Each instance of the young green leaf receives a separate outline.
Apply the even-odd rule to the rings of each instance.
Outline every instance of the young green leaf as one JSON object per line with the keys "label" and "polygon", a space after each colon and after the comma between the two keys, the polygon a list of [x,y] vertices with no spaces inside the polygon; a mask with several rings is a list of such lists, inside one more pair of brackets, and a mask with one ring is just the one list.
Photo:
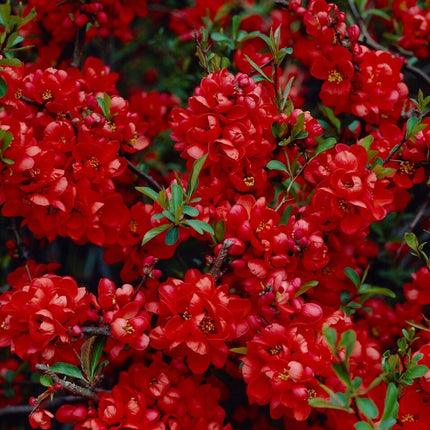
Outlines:
{"label": "young green leaf", "polygon": [[50,376],[44,374],[40,376],[40,384],[47,387],[54,385],[54,383]]}
{"label": "young green leaf", "polygon": [[187,187],[186,194],[187,199],[191,199],[190,198],[194,192],[197,186],[198,177],[200,173],[207,158],[208,154],[205,154],[205,155],[196,160],[193,164],[189,178]]}
{"label": "young green leaf", "polygon": [[339,343],[339,347],[341,347],[345,348],[345,359],[348,360],[352,353],[355,345],[356,339],[356,334],[354,330],[349,330],[342,333],[341,338]]}
{"label": "young green leaf", "polygon": [[50,370],[56,373],[64,375],[78,379],[85,380],[81,370],[77,367],[68,363],[60,362],[59,362],[50,366]]}
{"label": "young green leaf", "polygon": [[272,160],[268,162],[266,166],[269,170],[278,170],[288,173],[287,170],[286,166],[280,161],[278,160]]}
{"label": "young green leaf", "polygon": [[294,296],[296,298],[308,291],[310,289],[318,285],[318,281],[314,280],[306,283],[300,287],[297,291]]}
{"label": "young green leaf", "polygon": [[336,409],[339,410],[345,411],[349,410],[344,406],[338,405],[333,404],[322,398],[312,398],[308,400],[308,402],[311,407],[320,408]]}
{"label": "young green leaf", "polygon": [[106,337],[102,336],[98,336],[100,337],[97,337],[93,344],[93,345],[90,364],[90,375],[86,375],[91,377],[95,376],[98,365],[103,352],[104,347],[106,343]]}
{"label": "young green leaf", "polygon": [[316,156],[325,151],[333,147],[337,142],[338,141],[334,138],[329,138],[318,144],[314,156]]}
{"label": "young green leaf", "polygon": [[344,270],[345,275],[350,279],[357,288],[359,287],[361,281],[359,276],[357,272],[351,268],[350,267],[346,267]]}
{"label": "young green leaf", "polygon": [[202,234],[205,232],[210,233],[208,234],[214,235],[214,231],[212,227],[207,223],[199,220],[189,219],[183,222],[183,223],[189,226],[194,229],[197,233]]}
{"label": "young green leaf", "polygon": [[0,98],[7,94],[8,89],[7,84],[3,77],[0,77]]}
{"label": "young green leaf", "polygon": [[343,363],[332,363],[332,365],[333,369],[339,378],[346,386],[350,386],[351,385],[351,381],[349,373],[346,368],[341,364]]}
{"label": "young green leaf", "polygon": [[399,394],[398,389],[394,383],[390,382],[388,385],[384,405],[384,409],[383,414],[381,420],[383,422],[391,418],[397,419],[398,407],[399,407],[398,402],[398,396]]}
{"label": "young green leaf", "polygon": [[354,426],[356,430],[372,430],[372,428],[367,422],[361,421],[356,423],[355,422]]}
{"label": "young green leaf", "polygon": [[143,246],[144,245],[155,237],[171,227],[171,224],[163,224],[161,225],[156,227],[152,229],[145,233],[144,237],[143,237],[141,245]]}
{"label": "young green leaf", "polygon": [[176,212],[176,208],[181,207],[183,204],[183,189],[178,184],[174,183],[171,187],[171,195],[172,197],[170,201],[171,203],[171,210],[172,212]]}
{"label": "young green leaf", "polygon": [[159,194],[150,188],[148,187],[135,187],[136,190],[141,193],[145,195],[155,201],[157,201]]}
{"label": "young green leaf", "polygon": [[174,245],[177,241],[179,237],[179,227],[175,226],[168,230],[165,239],[165,244],[168,245]]}
{"label": "young green leaf", "polygon": [[378,409],[374,402],[371,399],[367,398],[362,398],[358,397],[357,399],[356,397],[356,402],[357,406],[362,413],[369,419],[373,419],[377,417],[379,413]]}

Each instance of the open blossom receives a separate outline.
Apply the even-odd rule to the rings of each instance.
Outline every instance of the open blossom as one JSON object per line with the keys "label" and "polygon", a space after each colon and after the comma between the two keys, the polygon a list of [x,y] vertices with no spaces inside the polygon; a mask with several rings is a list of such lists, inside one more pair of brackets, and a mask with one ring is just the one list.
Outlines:
{"label": "open blossom", "polygon": [[322,218],[327,224],[327,228],[331,229],[338,224],[343,233],[353,234],[363,227],[368,225],[375,220],[380,220],[386,216],[388,206],[393,200],[393,194],[387,189],[388,181],[383,179],[378,179],[375,173],[367,169],[367,153],[364,147],[360,145],[356,145],[349,147],[343,144],[337,144],[335,148],[322,154],[309,164],[305,177],[312,182],[316,183],[316,190],[311,200],[311,206],[321,214]]}
{"label": "open blossom", "polygon": [[242,299],[229,294],[227,284],[216,287],[213,278],[209,275],[202,275],[196,270],[189,270],[185,276],[184,281],[173,279],[168,280],[159,287],[160,302],[148,304],[148,310],[155,312],[159,315],[158,325],[150,332],[151,346],[164,350],[174,356],[181,354],[187,357],[187,362],[192,372],[198,374],[203,373],[211,363],[220,368],[225,364],[228,354],[228,348],[226,343],[242,335],[248,329],[243,319],[249,310],[250,303],[246,299]]}

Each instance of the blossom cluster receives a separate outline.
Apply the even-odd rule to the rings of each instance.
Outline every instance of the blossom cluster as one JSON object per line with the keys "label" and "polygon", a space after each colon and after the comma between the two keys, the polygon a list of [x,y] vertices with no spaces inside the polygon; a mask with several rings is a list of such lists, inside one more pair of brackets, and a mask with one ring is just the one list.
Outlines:
{"label": "blossom cluster", "polygon": [[[197,1],[189,7],[162,6],[160,2],[90,1],[63,2],[54,8],[46,1],[29,0],[19,16],[35,7],[36,18],[19,28],[24,47],[34,39],[38,56],[32,61],[13,61],[7,40],[19,37],[4,21],[0,63],[0,201],[2,218],[13,221],[14,238],[7,241],[8,288],[0,292],[0,347],[7,359],[0,361],[0,406],[29,402],[31,428],[54,429],[56,422],[73,425],[74,430],[149,430],[273,428],[322,429],[425,429],[430,415],[430,341],[427,308],[430,303],[430,259],[422,236],[429,231],[427,201],[412,215],[411,206],[427,193],[430,182],[430,120],[427,116],[430,100],[407,81],[407,59],[374,40],[357,13],[374,13],[363,5],[348,12],[325,0],[279,2],[265,15],[254,1]],[[128,96],[120,93],[122,76],[98,57],[78,58],[109,36],[131,43],[139,39],[132,18],[148,16],[146,25],[164,23],[183,45],[192,44],[206,73],[191,77],[194,54],[178,62],[195,88],[186,100],[154,88],[129,88]],[[65,273],[59,264],[29,259],[29,240],[37,241],[41,249],[61,239],[66,238],[82,249],[93,245],[102,248],[106,274],[94,284]],[[428,11],[415,1],[395,2],[393,19],[378,13],[382,26],[404,24],[397,45],[414,53],[418,61],[428,59]],[[28,395],[22,382],[24,373],[38,373],[45,389]],[[10,10],[0,5],[3,22]],[[389,275],[383,264],[399,271]],[[156,46],[155,38],[143,50]],[[68,55],[67,43],[75,45]]]}

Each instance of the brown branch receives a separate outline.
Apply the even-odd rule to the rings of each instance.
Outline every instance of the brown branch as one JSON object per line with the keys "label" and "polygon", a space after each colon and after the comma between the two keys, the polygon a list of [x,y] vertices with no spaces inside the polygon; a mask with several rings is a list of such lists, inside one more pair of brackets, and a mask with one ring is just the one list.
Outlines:
{"label": "brown branch", "polygon": [[83,54],[83,50],[85,42],[86,32],[86,26],[82,26],[78,27],[75,39],[73,55],[73,59],[71,65],[73,67],[80,69],[82,64]]}
{"label": "brown branch", "polygon": [[106,336],[110,337],[111,335],[110,328],[107,326],[96,327],[92,327],[88,326],[90,327],[82,327],[82,331],[84,334],[93,335],[97,335]]}
{"label": "brown branch", "polygon": [[141,178],[151,185],[154,190],[158,192],[162,190],[162,188],[160,184],[153,178],[149,175],[139,169],[129,160],[127,160],[129,169],[135,174],[139,177]]}
{"label": "brown branch", "polygon": [[[14,234],[18,251],[19,257],[27,261],[31,258],[30,255],[29,251],[27,247],[21,237],[17,223],[17,220],[14,216],[12,219],[12,230]],[[29,279],[31,282],[31,278],[29,274]]]}
{"label": "brown branch", "polygon": [[383,165],[384,165],[389,162],[392,158],[400,149],[406,142],[408,140],[405,134],[401,141],[394,146],[390,151],[386,159],[383,161]]}
{"label": "brown branch", "polygon": [[219,280],[223,273],[222,271],[222,267],[226,258],[227,258],[228,254],[228,249],[233,245],[233,241],[226,239],[224,241],[214,264],[210,270],[209,273],[215,281],[215,282]]}
{"label": "brown branch", "polygon": [[288,9],[289,7],[289,2],[284,0],[275,0],[275,6],[278,6],[279,7]]}
{"label": "brown branch", "polygon": [[99,402],[99,397],[92,391],[86,388],[77,385],[69,381],[62,379],[54,372],[50,370],[49,366],[42,364],[36,364],[36,368],[44,373],[49,376],[50,376],[54,383],[59,383],[63,389],[76,396],[87,398],[96,404]]}

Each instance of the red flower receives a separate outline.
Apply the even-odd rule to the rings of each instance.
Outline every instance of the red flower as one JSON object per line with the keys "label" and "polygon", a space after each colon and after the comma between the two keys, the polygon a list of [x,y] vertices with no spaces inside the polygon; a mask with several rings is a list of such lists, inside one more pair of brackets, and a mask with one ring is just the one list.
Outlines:
{"label": "red flower", "polygon": [[243,324],[243,319],[249,310],[249,302],[245,299],[241,299],[229,294],[227,284],[216,287],[213,278],[209,275],[202,275],[196,270],[189,270],[185,276],[185,282],[175,279],[171,279],[159,287],[160,302],[148,304],[148,309],[160,315],[159,325],[150,332],[151,345],[158,349],[162,349],[171,354],[175,355],[182,354],[187,357],[187,362],[192,372],[198,374],[203,373],[211,363],[220,368],[225,364],[228,354],[226,343],[243,334],[243,330],[247,329]]}

